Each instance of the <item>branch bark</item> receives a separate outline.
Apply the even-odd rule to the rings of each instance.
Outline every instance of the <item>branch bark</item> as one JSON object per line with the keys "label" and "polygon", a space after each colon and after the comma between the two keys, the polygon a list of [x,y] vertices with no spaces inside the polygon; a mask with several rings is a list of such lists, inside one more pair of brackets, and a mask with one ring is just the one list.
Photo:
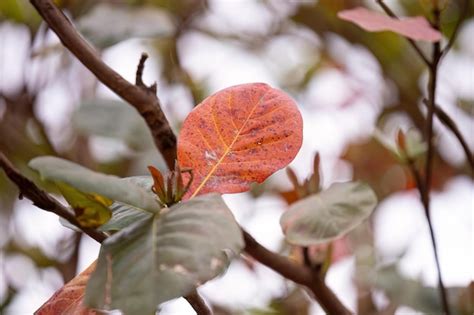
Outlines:
{"label": "branch bark", "polygon": [[155,144],[163,156],[169,168],[173,169],[176,155],[175,151],[176,143],[176,138],[161,108],[159,100],[153,90],[144,86],[133,85],[121,76],[102,61],[97,52],[77,31],[67,17],[55,6],[51,0],[30,0],[33,5],[48,25],[57,35],[65,47],[105,85],[130,104],[138,111],[147,123],[155,141]]}
{"label": "branch bark", "polygon": [[[438,277],[438,283],[443,311],[445,315],[451,315],[446,289],[443,281],[439,259],[438,249],[431,217],[431,211],[430,194],[432,178],[434,149],[433,136],[434,132],[433,128],[433,124],[436,105],[436,93],[438,73],[439,63],[441,59],[442,55],[440,44],[441,43],[437,42],[433,44],[432,59],[429,68],[428,97],[428,107],[426,133],[428,144],[425,166],[425,179],[422,200],[423,205],[425,210],[425,214],[429,228],[437,269]],[[433,11],[434,20],[433,25],[435,29],[439,30],[440,22],[440,10],[437,6],[437,2],[435,0]]]}
{"label": "branch bark", "polygon": [[[425,64],[429,67],[431,64],[430,62],[421,49],[412,39],[408,38],[404,37],[414,49]],[[380,7],[384,10],[386,14],[393,18],[398,19],[400,18],[385,4],[383,0],[376,0]]]}
{"label": "branch bark", "polygon": [[[434,152],[433,133],[434,135],[433,124],[434,117],[436,110],[436,93],[438,72],[439,64],[443,55],[443,51],[441,49],[440,42],[433,43],[432,56],[431,60],[427,59],[415,42],[407,38],[407,39],[427,66],[429,71],[428,93],[427,106],[428,108],[426,130],[426,138],[428,143],[428,147],[426,156],[424,180],[414,165],[413,161],[408,161],[411,170],[416,180],[418,189],[420,193],[420,198],[423,205],[428,225],[435,258],[435,262],[437,267],[438,284],[443,312],[446,315],[450,315],[450,309],[447,294],[443,280],[440,266],[438,249],[431,218],[430,198],[430,194],[432,175],[432,166]],[[441,12],[438,6],[438,1],[433,1],[433,21],[432,25],[436,30],[440,30],[440,20]],[[375,0],[389,16],[399,19],[394,12],[385,4],[383,0]],[[447,52],[455,39],[458,28],[463,18],[461,16],[457,25],[450,42],[444,51]]]}
{"label": "branch bark", "polygon": [[[469,146],[468,146],[467,142],[463,136],[457,125],[451,117],[437,104],[435,106],[435,114],[441,122],[443,124],[450,130],[457,139],[464,151],[468,164],[470,165],[471,171],[474,171],[474,157],[470,150]],[[427,106],[429,106],[429,102],[426,99],[422,102]]]}
{"label": "branch bark", "polygon": [[449,51],[451,49],[455,42],[462,23],[466,18],[468,14],[470,5],[469,4],[470,0],[464,0],[461,8],[459,8],[459,13],[460,11],[459,17],[457,21],[452,34],[447,44],[443,49],[441,53],[442,54],[441,58],[445,56]]}
{"label": "branch bark", "polygon": [[303,265],[299,265],[293,262],[286,257],[273,252],[267,249],[257,242],[249,233],[242,229],[245,242],[245,252],[264,265],[275,271],[284,277],[308,288],[325,311],[329,314],[334,314],[341,315],[352,314],[341,302],[328,286],[327,287],[320,275],[309,267]]}
{"label": "branch bark", "polygon": [[184,297],[193,308],[196,311],[197,315],[212,315],[213,313],[212,311],[207,305],[203,298],[198,294],[196,290]]}
{"label": "branch bark", "polygon": [[74,215],[64,206],[50,195],[39,188],[31,181],[20,173],[1,151],[0,153],[0,168],[2,168],[9,179],[14,182],[20,191],[20,199],[23,195],[33,202],[34,205],[46,211],[54,213],[70,222],[92,238],[101,243],[107,237],[104,233],[91,229],[81,227]]}

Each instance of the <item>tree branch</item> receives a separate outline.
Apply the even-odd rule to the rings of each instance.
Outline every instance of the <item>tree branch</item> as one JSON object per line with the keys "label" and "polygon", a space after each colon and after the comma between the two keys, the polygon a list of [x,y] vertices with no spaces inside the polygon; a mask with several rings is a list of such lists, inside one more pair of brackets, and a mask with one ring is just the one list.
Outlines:
{"label": "tree branch", "polygon": [[[450,315],[450,309],[446,290],[443,281],[439,259],[439,255],[433,227],[431,219],[430,200],[430,194],[432,178],[434,149],[433,136],[433,123],[436,105],[436,94],[438,71],[439,64],[442,54],[439,41],[433,44],[432,59],[429,68],[428,97],[428,108],[426,132],[426,136],[428,143],[425,166],[425,180],[423,189],[422,202],[424,206],[426,219],[428,224],[437,268],[439,289],[440,290],[441,302],[443,309],[444,315]],[[434,18],[433,27],[438,30],[440,26],[440,15],[441,13],[436,1],[433,4],[433,14]]]}
{"label": "tree branch", "polygon": [[173,168],[176,155],[176,138],[161,108],[159,100],[152,89],[141,86],[131,84],[107,65],[100,59],[96,50],[80,35],[66,16],[55,6],[51,0],[30,0],[33,5],[48,25],[57,35],[65,47],[105,85],[130,104],[139,112],[146,122],[152,132],[155,144],[163,156],[169,168]]}
{"label": "tree branch", "polygon": [[286,257],[275,253],[267,249],[257,242],[249,233],[242,229],[245,242],[245,251],[251,256],[264,265],[275,271],[284,277],[306,287],[311,290],[315,298],[328,314],[346,315],[351,313],[340,301],[330,288],[323,281],[318,272],[314,272],[310,267],[296,264]]}
{"label": "tree branch", "polygon": [[[457,125],[454,121],[439,105],[435,105],[435,114],[438,118],[454,135],[457,139],[461,145],[464,151],[467,160],[471,168],[471,171],[474,171],[474,157],[470,150],[469,146],[468,146],[467,142],[460,131]],[[424,99],[423,102],[426,106],[430,106],[428,100]]]}
{"label": "tree branch", "polygon": [[455,42],[461,25],[468,13],[469,9],[469,0],[464,0],[463,3],[463,7],[459,9],[460,13],[460,14],[448,43],[447,44],[443,49],[441,53],[442,54],[441,58],[445,56],[449,51],[451,49]]}
{"label": "tree branch", "polygon": [[[415,179],[420,192],[422,204],[423,204],[428,225],[437,267],[439,288],[444,314],[449,315],[450,311],[445,287],[442,279],[437,246],[431,219],[430,206],[430,191],[432,175],[432,163],[434,151],[433,136],[433,122],[436,106],[435,101],[437,82],[437,78],[439,63],[443,54],[441,50],[439,41],[433,44],[432,59],[430,62],[415,42],[407,38],[409,42],[416,51],[420,57],[428,67],[429,71],[428,94],[428,108],[426,132],[426,136],[428,143],[428,148],[426,158],[424,183],[412,160],[408,162]],[[437,1],[433,1],[433,12],[434,18],[433,27],[438,30],[440,25],[440,12]],[[375,0],[389,16],[399,19],[394,12],[381,0]]]}
{"label": "tree branch", "polygon": [[14,182],[20,191],[20,199],[23,195],[33,202],[34,205],[46,211],[54,213],[70,222],[92,238],[101,243],[107,237],[104,233],[91,229],[81,227],[74,215],[64,206],[48,194],[39,188],[31,181],[20,173],[5,156],[1,151],[0,153],[0,168],[2,168],[9,179]]}
{"label": "tree branch", "polygon": [[211,309],[209,308],[204,300],[198,293],[195,289],[193,292],[184,297],[196,312],[197,314],[198,315],[212,315],[213,313]]}
{"label": "tree branch", "polygon": [[[426,65],[429,67],[432,65],[421,49],[412,39],[405,37],[404,38],[406,39]],[[383,0],[376,0],[377,4],[384,10],[386,14],[393,18],[399,19],[399,17],[385,4]]]}

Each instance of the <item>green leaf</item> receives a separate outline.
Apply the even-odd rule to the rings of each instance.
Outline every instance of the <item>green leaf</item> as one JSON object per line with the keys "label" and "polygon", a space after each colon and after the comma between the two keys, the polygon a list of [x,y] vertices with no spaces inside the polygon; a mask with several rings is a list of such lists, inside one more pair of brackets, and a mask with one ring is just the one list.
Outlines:
{"label": "green leaf", "polygon": [[[110,208],[112,212],[112,218],[105,224],[98,229],[105,232],[114,231],[118,231],[134,223],[151,217],[152,215],[151,213],[142,209],[120,202],[114,202]],[[153,184],[153,180],[151,176],[136,176],[132,177],[123,178],[122,180],[127,181],[145,189],[147,192],[152,193],[151,188]]]}
{"label": "green leaf", "polygon": [[363,183],[357,182],[352,182],[348,183],[336,183],[332,185],[327,189],[318,194],[307,197],[291,205],[290,209],[283,214],[280,220],[280,224],[288,242],[295,245],[306,246],[327,242],[340,237],[354,228],[370,215],[376,205],[377,201],[375,194],[369,186]]}
{"label": "green leaf", "polygon": [[106,223],[98,229],[105,232],[112,231],[117,231],[121,230],[134,223],[151,217],[153,215],[149,212],[120,202],[115,202],[110,208],[112,215],[111,219]]}
{"label": "green leaf", "polygon": [[61,193],[72,208],[78,221],[82,227],[92,228],[96,228],[107,222],[111,217],[111,210],[108,208],[113,202],[107,198],[94,194],[86,194],[64,183],[57,182],[56,184],[58,187]]}
{"label": "green leaf", "polygon": [[44,156],[32,159],[29,163],[30,167],[40,172],[42,178],[53,181],[66,183],[85,193],[93,193],[101,195],[116,201],[131,205],[151,212],[156,212],[161,208],[151,192],[128,180],[123,180],[118,177],[95,172],[79,165],[66,160],[50,156]]}
{"label": "green leaf", "polygon": [[85,301],[89,307],[101,309],[119,309],[126,314],[154,314],[157,304],[185,295],[198,286],[222,273],[227,267],[232,257],[239,254],[244,245],[240,229],[220,195],[216,194],[209,194],[180,203],[168,208],[150,218],[139,221],[108,238],[102,245],[96,270],[92,275],[87,287]]}
{"label": "green leaf", "polygon": [[149,129],[143,119],[134,108],[125,103],[120,101],[100,99],[94,99],[83,103],[73,115],[72,120],[74,127],[80,132],[84,134],[102,136],[122,140],[131,148],[138,151],[142,151],[153,147],[153,140],[151,135]]}

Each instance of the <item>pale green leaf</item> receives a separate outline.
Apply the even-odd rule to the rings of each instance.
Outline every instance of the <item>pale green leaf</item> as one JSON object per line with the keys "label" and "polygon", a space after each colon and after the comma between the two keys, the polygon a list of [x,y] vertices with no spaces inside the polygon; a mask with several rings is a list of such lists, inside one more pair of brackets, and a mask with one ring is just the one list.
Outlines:
{"label": "pale green leaf", "polygon": [[34,169],[40,172],[42,178],[56,182],[60,181],[68,184],[85,193],[93,193],[101,195],[116,201],[124,203],[152,212],[158,211],[160,207],[153,194],[140,186],[130,181],[123,180],[118,177],[95,172],[79,165],[66,160],[50,156],[42,156],[34,159],[30,161],[29,166]]}
{"label": "pale green leaf", "polygon": [[125,103],[120,101],[100,99],[92,99],[82,104],[72,117],[72,122],[75,128],[80,132],[84,134],[101,136],[123,140],[130,148],[141,151],[149,149],[153,146],[153,140],[150,132],[144,120],[134,108]]}
{"label": "pale green leaf", "polygon": [[336,183],[332,185],[327,189],[318,194],[307,197],[291,205],[290,209],[283,214],[280,220],[280,224],[289,243],[302,246],[308,246],[327,242],[340,237],[354,228],[370,215],[376,205],[377,201],[375,194],[368,185],[358,182],[350,182],[348,183]]}
{"label": "pale green leaf", "polygon": [[[118,231],[134,223],[142,220],[151,217],[151,213],[142,209],[119,202],[115,202],[110,208],[112,212],[112,218],[105,224],[100,227],[99,230],[108,232],[109,231]],[[152,193],[151,188],[153,184],[153,180],[151,176],[136,176],[132,177],[123,178],[122,180],[132,183],[146,189],[147,192]]]}
{"label": "pale green leaf", "polygon": [[101,309],[119,309],[126,314],[154,314],[157,304],[185,295],[198,286],[222,273],[227,267],[232,257],[239,254],[244,244],[239,226],[219,194],[209,194],[186,201],[164,209],[153,217],[136,222],[113,235],[102,244],[96,271],[92,275],[87,287],[85,302],[90,307]]}
{"label": "pale green leaf", "polygon": [[78,26],[82,34],[96,46],[103,48],[113,45],[121,41],[133,38],[147,38],[166,37],[174,34],[175,28],[173,19],[166,11],[150,6],[133,7],[106,3],[102,3],[95,6],[92,11],[78,21]]}
{"label": "pale green leaf", "polygon": [[112,215],[111,219],[106,223],[98,229],[105,232],[112,231],[118,231],[134,223],[151,217],[153,215],[149,212],[120,202],[115,202],[110,208]]}

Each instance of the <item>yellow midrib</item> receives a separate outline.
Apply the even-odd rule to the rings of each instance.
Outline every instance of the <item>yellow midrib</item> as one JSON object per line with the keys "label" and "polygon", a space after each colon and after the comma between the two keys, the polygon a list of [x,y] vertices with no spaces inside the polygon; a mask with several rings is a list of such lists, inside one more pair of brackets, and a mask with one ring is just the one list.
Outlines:
{"label": "yellow midrib", "polygon": [[[232,147],[237,140],[240,135],[241,132],[244,128],[255,110],[259,104],[260,104],[267,92],[265,92],[254,106],[250,112],[244,123],[238,131],[230,145],[226,148],[223,154],[219,160],[217,162],[211,169],[204,179],[193,193],[190,198],[191,198],[195,197],[204,186],[216,170],[221,163],[229,153],[231,151]],[[215,132],[218,132],[217,128]]]}

